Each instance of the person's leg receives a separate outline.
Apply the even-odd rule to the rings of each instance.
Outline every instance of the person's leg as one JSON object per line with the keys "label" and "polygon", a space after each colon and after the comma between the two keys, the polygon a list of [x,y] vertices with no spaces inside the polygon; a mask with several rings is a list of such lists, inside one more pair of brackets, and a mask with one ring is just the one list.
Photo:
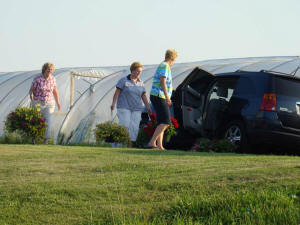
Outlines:
{"label": "person's leg", "polygon": [[45,133],[44,144],[48,144],[48,141],[51,137],[51,133],[52,117],[52,113],[54,112],[55,108],[55,103],[53,102],[49,102],[44,104],[46,105],[45,106],[43,110],[43,116],[47,123],[46,129]]}
{"label": "person's leg", "polygon": [[164,148],[162,144],[163,135],[165,130],[169,125],[170,124],[159,124],[156,128],[154,133],[148,145],[150,147],[155,147],[157,142],[157,146],[158,148],[163,150]]}
{"label": "person's leg", "polygon": [[130,110],[121,108],[118,108],[117,111],[117,115],[119,122],[118,124],[125,127],[129,133],[129,129],[131,114]]}
{"label": "person's leg", "polygon": [[129,131],[130,137],[132,142],[135,142],[137,138],[139,130],[139,126],[141,119],[141,111],[131,111],[131,116],[130,120]]}
{"label": "person's leg", "polygon": [[167,128],[171,122],[170,118],[170,114],[169,107],[166,102],[166,100],[158,97],[152,96],[150,96],[150,99],[154,107],[157,114],[157,121],[159,125],[157,127],[148,145],[150,146],[148,147],[153,147],[157,146],[159,149],[164,150],[163,144],[163,138],[164,132]]}
{"label": "person's leg", "polygon": [[167,124],[167,125],[163,131],[164,132],[160,132],[162,133],[158,136],[157,141],[157,145],[160,150],[165,150],[165,148],[163,146],[163,139],[165,130],[168,128],[169,124]]}

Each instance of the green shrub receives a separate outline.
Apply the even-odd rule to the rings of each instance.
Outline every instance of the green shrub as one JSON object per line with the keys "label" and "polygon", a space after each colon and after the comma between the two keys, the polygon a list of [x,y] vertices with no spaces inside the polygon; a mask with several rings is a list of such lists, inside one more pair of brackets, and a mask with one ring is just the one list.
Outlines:
{"label": "green shrub", "polygon": [[232,143],[230,142],[226,139],[216,140],[212,140],[205,138],[200,138],[194,145],[191,150],[193,151],[204,152],[217,152],[221,153],[230,152],[234,152],[236,148],[236,146]]}
{"label": "green shrub", "polygon": [[148,143],[150,139],[147,133],[143,131],[145,130],[142,128],[140,128],[138,134],[136,141],[136,147],[140,147],[141,148],[145,147]]}
{"label": "green shrub", "polygon": [[112,123],[108,121],[108,122],[97,124],[95,129],[94,132],[97,144],[100,145],[104,142],[111,143],[117,142],[118,143],[122,143],[126,145],[128,145],[130,142],[130,136],[126,128],[117,124],[118,123]]}
{"label": "green shrub", "polygon": [[44,138],[46,122],[43,118],[39,108],[18,107],[15,111],[9,113],[6,119],[5,124],[5,129],[8,134],[16,131],[21,133],[23,136],[23,134],[28,138],[30,138],[33,142],[37,142],[42,140]]}
{"label": "green shrub", "polygon": [[10,133],[6,132],[5,133],[4,135],[0,137],[0,143],[3,144],[29,144],[31,143],[31,139],[27,137],[24,133],[24,132],[16,130],[16,131]]}

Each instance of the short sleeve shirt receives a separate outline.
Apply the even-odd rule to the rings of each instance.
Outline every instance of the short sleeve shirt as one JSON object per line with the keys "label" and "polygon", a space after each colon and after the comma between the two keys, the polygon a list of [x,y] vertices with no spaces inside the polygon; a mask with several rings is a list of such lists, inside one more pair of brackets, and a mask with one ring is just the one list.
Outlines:
{"label": "short sleeve shirt", "polygon": [[56,80],[51,74],[47,81],[44,77],[43,74],[41,74],[34,78],[32,85],[34,88],[33,95],[33,99],[36,100],[44,102],[49,102],[53,101],[53,91],[55,87],[56,89]]}
{"label": "short sleeve shirt", "polygon": [[158,67],[154,75],[153,81],[152,88],[150,92],[150,95],[153,95],[161,98],[166,99],[165,95],[162,88],[160,84],[160,78],[162,77],[166,77],[166,85],[169,98],[171,98],[173,88],[172,87],[172,78],[170,66],[166,62],[162,62]]}
{"label": "short sleeve shirt", "polygon": [[139,80],[138,79],[136,83],[130,79],[130,75],[127,76],[122,78],[117,82],[116,88],[120,89],[120,92],[117,103],[117,108],[124,108],[133,111],[143,111],[144,107],[142,101],[142,95],[146,92],[145,89],[143,81]]}

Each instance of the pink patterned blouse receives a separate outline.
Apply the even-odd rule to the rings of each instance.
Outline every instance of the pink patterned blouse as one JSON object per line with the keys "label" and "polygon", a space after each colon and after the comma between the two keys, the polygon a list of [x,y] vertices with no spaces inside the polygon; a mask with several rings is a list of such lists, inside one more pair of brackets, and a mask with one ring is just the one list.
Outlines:
{"label": "pink patterned blouse", "polygon": [[34,78],[32,85],[34,87],[33,94],[33,99],[36,100],[44,102],[49,102],[53,101],[53,91],[55,87],[56,89],[56,80],[51,74],[47,81],[42,74],[41,74]]}

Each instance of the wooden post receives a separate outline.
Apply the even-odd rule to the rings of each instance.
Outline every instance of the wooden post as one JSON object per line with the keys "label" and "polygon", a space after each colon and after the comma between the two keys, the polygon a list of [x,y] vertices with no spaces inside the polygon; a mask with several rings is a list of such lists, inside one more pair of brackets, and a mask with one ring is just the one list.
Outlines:
{"label": "wooden post", "polygon": [[70,108],[71,108],[74,102],[74,76],[71,71],[70,76],[70,80],[71,78],[70,83]]}

